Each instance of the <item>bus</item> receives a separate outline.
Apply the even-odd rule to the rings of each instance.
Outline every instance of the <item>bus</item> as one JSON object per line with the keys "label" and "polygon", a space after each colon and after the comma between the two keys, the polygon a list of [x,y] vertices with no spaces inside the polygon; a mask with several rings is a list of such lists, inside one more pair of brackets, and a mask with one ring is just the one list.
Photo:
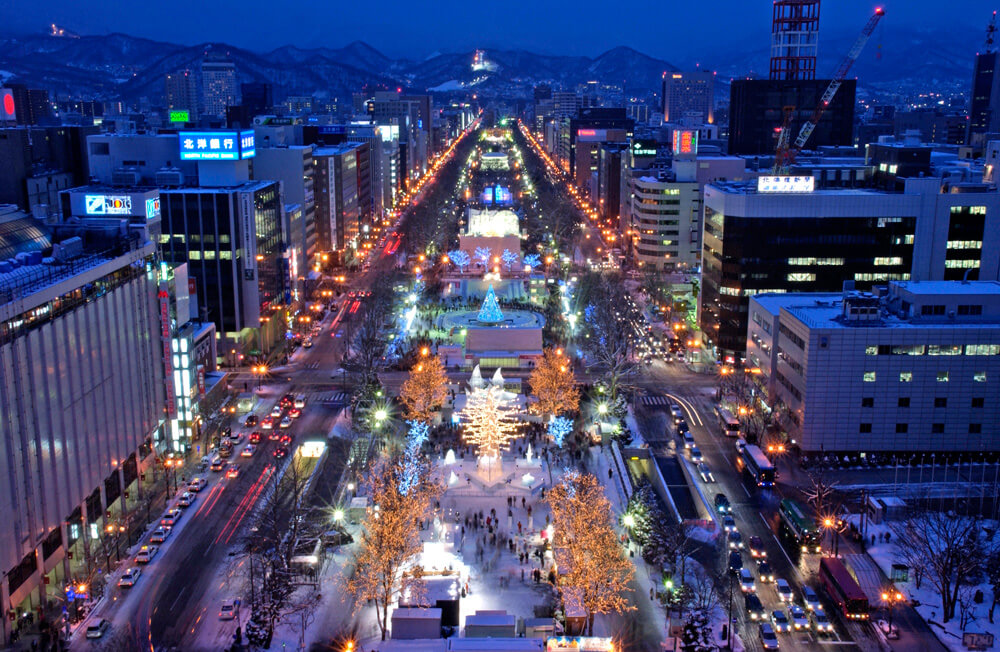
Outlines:
{"label": "bus", "polygon": [[775,470],[772,463],[757,445],[746,445],[736,458],[736,465],[740,471],[747,473],[753,480],[758,487],[773,487],[775,479]]}
{"label": "bus", "polygon": [[821,540],[820,533],[814,522],[806,516],[803,508],[795,501],[791,499],[783,499],[779,506],[779,514],[782,531],[792,538],[801,551],[807,553],[821,553]]}
{"label": "bus", "polygon": [[738,419],[737,420],[727,408],[718,407],[716,411],[719,418],[720,425],[725,435],[731,437],[740,437],[740,425]]}
{"label": "bus", "polygon": [[869,599],[839,558],[825,557],[820,560],[819,575],[820,579],[828,594],[848,620],[867,620],[869,616]]}

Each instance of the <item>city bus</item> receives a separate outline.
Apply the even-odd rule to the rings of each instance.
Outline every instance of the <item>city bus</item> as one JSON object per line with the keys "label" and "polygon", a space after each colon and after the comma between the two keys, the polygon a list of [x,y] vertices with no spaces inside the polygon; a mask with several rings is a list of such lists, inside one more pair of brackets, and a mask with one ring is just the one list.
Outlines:
{"label": "city bus", "polygon": [[814,522],[806,516],[803,508],[795,501],[791,499],[783,499],[779,506],[779,511],[781,531],[793,540],[801,552],[812,553],[821,553],[821,539],[819,531]]}
{"label": "city bus", "polygon": [[723,431],[726,436],[735,437],[740,436],[740,427],[739,420],[735,418],[727,408],[718,407],[716,411],[719,418],[720,425]]}
{"label": "city bus", "polygon": [[867,620],[869,616],[869,599],[840,559],[832,557],[820,559],[819,576],[821,581],[828,594],[848,620]]}
{"label": "city bus", "polygon": [[773,487],[775,479],[775,470],[773,465],[760,448],[755,445],[746,445],[736,458],[736,465],[739,470],[748,474],[758,487]]}

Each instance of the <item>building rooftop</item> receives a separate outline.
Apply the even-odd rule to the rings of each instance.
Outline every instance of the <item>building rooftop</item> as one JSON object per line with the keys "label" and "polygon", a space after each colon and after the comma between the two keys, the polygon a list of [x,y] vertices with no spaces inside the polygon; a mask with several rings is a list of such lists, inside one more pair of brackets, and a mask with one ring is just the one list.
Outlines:
{"label": "building rooftop", "polygon": [[891,285],[899,290],[913,295],[946,295],[995,296],[1000,296],[1000,282],[994,281],[894,281]]}

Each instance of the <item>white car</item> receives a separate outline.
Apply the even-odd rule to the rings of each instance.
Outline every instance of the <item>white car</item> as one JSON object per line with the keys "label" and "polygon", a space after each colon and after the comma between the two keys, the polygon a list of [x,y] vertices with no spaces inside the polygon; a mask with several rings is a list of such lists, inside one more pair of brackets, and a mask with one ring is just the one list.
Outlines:
{"label": "white car", "polygon": [[833,632],[834,628],[832,623],[825,614],[822,609],[815,609],[810,614],[814,630],[820,633],[828,633]]}
{"label": "white car", "polygon": [[241,452],[241,457],[252,457],[256,450],[255,446],[252,444],[248,444]]}
{"label": "white car", "polygon": [[784,612],[780,610],[774,610],[771,615],[771,623],[775,631],[780,633],[783,632],[787,632],[791,631],[791,624]]}
{"label": "white car", "polygon": [[807,610],[812,611],[822,609],[819,598],[814,589],[807,585],[803,585],[802,589],[803,599]]}
{"label": "white car", "polygon": [[178,498],[178,505],[182,507],[188,507],[192,505],[197,497],[196,494],[190,491],[186,491]]}
{"label": "white car", "polygon": [[776,581],[776,588],[780,601],[788,603],[792,602],[794,597],[793,592],[787,580],[779,577]]}
{"label": "white car", "polygon": [[135,559],[136,563],[143,563],[141,564],[149,563],[158,551],[158,546],[143,545],[137,553]]}
{"label": "white car", "polygon": [[788,607],[788,614],[792,622],[793,629],[797,631],[809,630],[809,622],[803,609],[799,605],[793,604]]}
{"label": "white car", "polygon": [[756,592],[755,580],[751,571],[746,568],[742,568],[739,573],[741,590],[746,593]]}
{"label": "white car", "polygon": [[697,446],[692,446],[690,450],[690,455],[692,462],[699,463],[703,462],[703,455],[700,450]]}
{"label": "white car", "polygon": [[201,477],[196,477],[189,481],[187,487],[188,491],[197,493],[207,485],[207,481]]}
{"label": "white car", "polygon": [[709,483],[715,482],[715,478],[710,469],[705,463],[700,463],[698,466],[698,470],[701,477],[704,482]]}
{"label": "white car", "polygon": [[132,567],[126,570],[118,581],[118,587],[133,587],[141,574],[140,568]]}
{"label": "white car", "polygon": [[110,627],[110,623],[106,620],[100,617],[96,622],[94,622],[87,627],[86,634],[86,639],[100,639]]}
{"label": "white car", "polygon": [[272,409],[270,415],[275,418],[281,417],[283,412],[283,408],[279,405],[275,405]]}
{"label": "white car", "polygon": [[227,599],[221,603],[219,615],[220,620],[235,620],[236,610],[235,600]]}
{"label": "white car", "polygon": [[759,625],[761,643],[765,650],[775,650],[779,649],[779,645],[777,637],[773,628],[770,623],[765,622]]}
{"label": "white car", "polygon": [[280,426],[281,429],[286,429],[290,428],[292,424],[292,419],[287,416],[281,419]]}
{"label": "white car", "polygon": [[164,543],[169,536],[171,532],[171,528],[169,527],[162,526],[155,529],[151,534],[150,541],[154,543]]}

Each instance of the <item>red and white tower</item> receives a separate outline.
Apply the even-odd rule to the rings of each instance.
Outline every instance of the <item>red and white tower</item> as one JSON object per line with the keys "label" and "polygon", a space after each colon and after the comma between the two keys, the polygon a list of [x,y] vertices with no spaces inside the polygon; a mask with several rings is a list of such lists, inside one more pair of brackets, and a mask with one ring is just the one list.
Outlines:
{"label": "red and white tower", "polygon": [[816,60],[819,28],[820,0],[774,0],[773,5],[772,30],[772,41],[769,79],[774,80],[812,80],[816,78]]}

